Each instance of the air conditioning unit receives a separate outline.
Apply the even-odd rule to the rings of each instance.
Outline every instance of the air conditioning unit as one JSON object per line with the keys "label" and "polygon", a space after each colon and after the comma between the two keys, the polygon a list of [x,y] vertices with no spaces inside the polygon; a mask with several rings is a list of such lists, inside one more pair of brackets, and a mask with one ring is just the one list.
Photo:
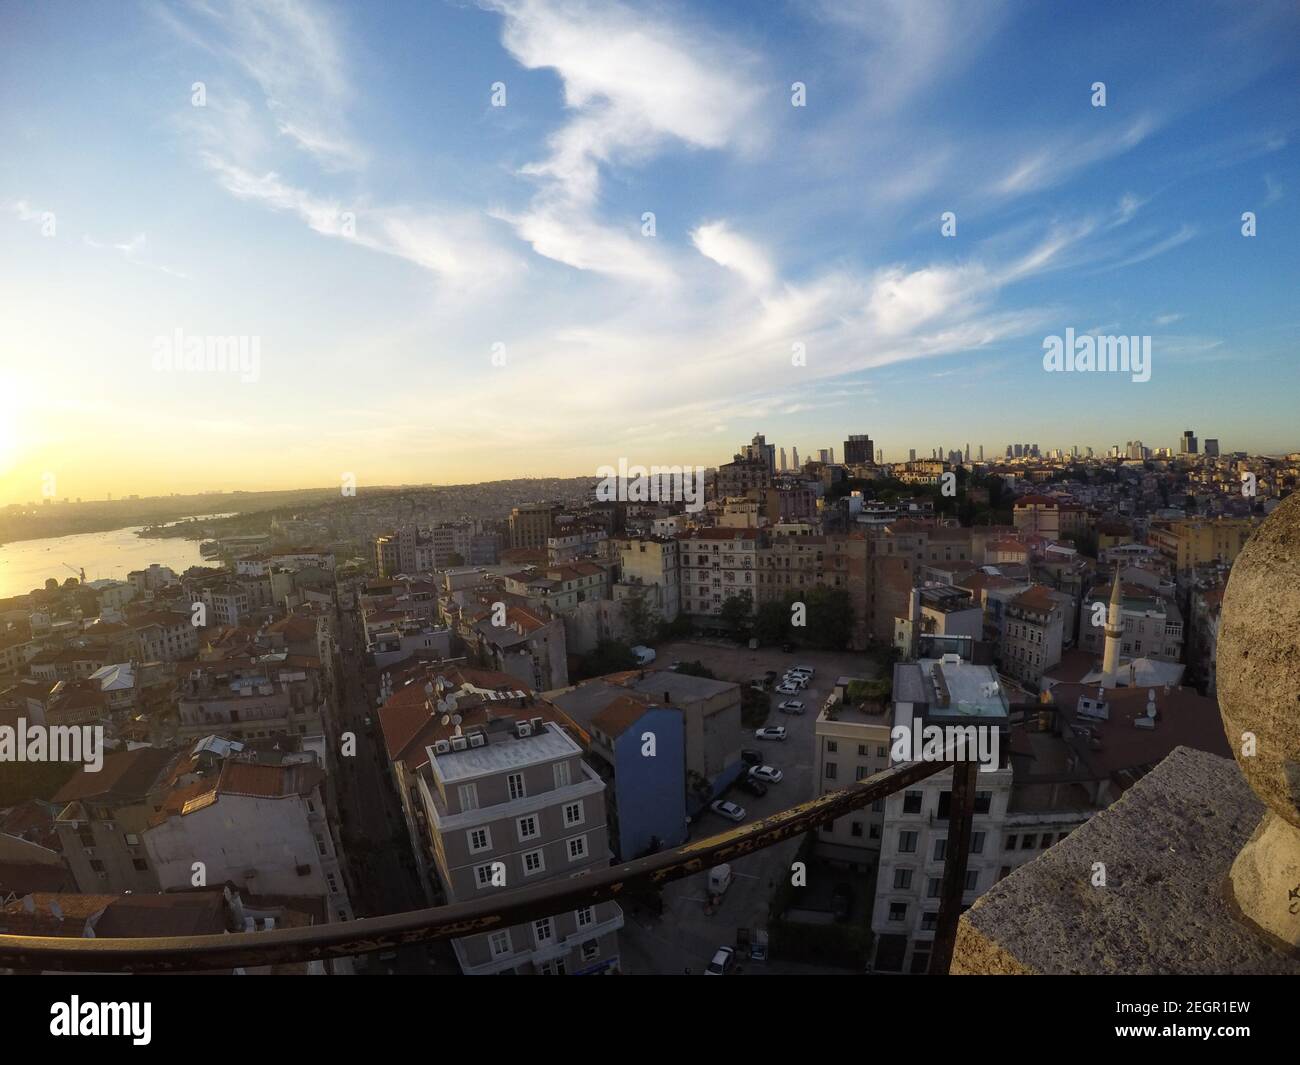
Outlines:
{"label": "air conditioning unit", "polygon": [[522,722],[517,725],[516,732],[518,737],[522,738],[531,736],[533,732],[533,727],[530,723]]}
{"label": "air conditioning unit", "polygon": [[533,717],[530,722],[534,730],[538,732],[542,730],[544,722],[544,718],[540,717]]}
{"label": "air conditioning unit", "polygon": [[469,736],[469,746],[473,748],[485,746],[486,738],[482,732],[475,732]]}
{"label": "air conditioning unit", "polygon": [[463,751],[467,749],[468,745],[467,739],[463,736],[456,736],[451,741],[451,746],[453,751]]}
{"label": "air conditioning unit", "polygon": [[440,754],[446,754],[450,752],[451,748],[451,744],[446,739],[440,739],[435,741],[434,746],[435,753]]}

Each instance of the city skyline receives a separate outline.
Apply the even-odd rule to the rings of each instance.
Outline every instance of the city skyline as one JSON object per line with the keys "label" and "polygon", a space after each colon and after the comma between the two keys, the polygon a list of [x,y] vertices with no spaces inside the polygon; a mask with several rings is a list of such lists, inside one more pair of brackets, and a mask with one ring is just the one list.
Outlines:
{"label": "city skyline", "polygon": [[[1270,455],[1294,450],[1294,289],[1296,118],[1281,90],[1296,79],[1295,10],[1287,5],[1189,11],[1172,40],[1154,10],[1041,12],[1013,3],[974,13],[946,3],[777,10],[756,24],[740,6],[643,8],[501,1],[472,6],[89,7],[74,25],[49,7],[0,14],[14,48],[0,82],[0,133],[14,150],[0,178],[0,276],[7,291],[0,405],[0,500],[27,502],[53,473],[59,498],[329,484],[352,472],[360,484],[463,483],[521,475],[584,475],[623,456],[642,464],[723,461],[756,427],[809,456],[867,424],[892,460],[926,438],[990,443],[1006,432],[1010,400],[1017,435],[1046,442],[1074,419],[1097,450],[1137,437],[1167,447],[1209,411],[1226,448]],[[1151,377],[1043,372],[1044,339],[1073,334],[1151,336]],[[185,341],[230,338],[256,357],[233,372],[175,370]],[[124,79],[148,58],[148,78]]]}

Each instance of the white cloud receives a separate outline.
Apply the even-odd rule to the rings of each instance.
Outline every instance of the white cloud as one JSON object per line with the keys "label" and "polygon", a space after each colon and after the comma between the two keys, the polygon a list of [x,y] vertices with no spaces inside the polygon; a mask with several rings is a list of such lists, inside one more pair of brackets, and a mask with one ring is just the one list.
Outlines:
{"label": "white cloud", "polygon": [[732,231],[724,221],[700,224],[690,235],[693,244],[703,255],[722,266],[737,273],[757,289],[767,289],[772,285],[776,272],[764,252],[750,240]]}

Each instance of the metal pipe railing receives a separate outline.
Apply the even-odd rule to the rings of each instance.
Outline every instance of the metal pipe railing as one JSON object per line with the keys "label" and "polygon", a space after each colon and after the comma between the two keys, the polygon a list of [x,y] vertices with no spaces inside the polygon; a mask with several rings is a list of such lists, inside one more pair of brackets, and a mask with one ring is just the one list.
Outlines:
{"label": "metal pipe railing", "polygon": [[[901,764],[850,786],[720,834],[629,862],[455,904],[335,924],[234,934],[110,939],[0,935],[0,966],[24,970],[149,973],[220,970],[331,959],[488,932],[625,896],[640,888],[657,887],[805,833],[955,765],[952,760]],[[950,958],[960,908],[960,890],[953,905],[948,888],[950,876],[959,889],[964,879],[967,845],[956,841],[969,838],[975,763],[962,763],[956,768],[954,784],[969,777],[969,801],[952,801],[949,844],[945,858],[945,890],[936,933],[935,960],[944,941]]]}

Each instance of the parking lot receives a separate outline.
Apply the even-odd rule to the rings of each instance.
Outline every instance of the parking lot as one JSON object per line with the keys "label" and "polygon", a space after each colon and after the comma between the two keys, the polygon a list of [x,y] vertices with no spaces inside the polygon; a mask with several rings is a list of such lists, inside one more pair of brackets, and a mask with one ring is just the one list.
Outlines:
{"label": "parking lot", "polygon": [[[743,684],[771,669],[779,674],[796,665],[811,666],[816,672],[808,687],[798,697],[771,693],[772,705],[766,724],[787,726],[786,741],[757,741],[752,728],[744,730],[741,747],[761,752],[764,763],[783,771],[782,782],[769,785],[766,796],[753,796],[734,785],[724,797],[746,809],[745,824],[815,797],[817,790],[813,777],[815,753],[814,738],[816,716],[839,675],[875,676],[874,661],[862,653],[801,651],[784,653],[778,648],[751,650],[726,641],[671,641],[658,646],[655,668],[667,669],[673,661],[699,661],[721,679]],[[735,945],[737,928],[759,929],[767,925],[768,903],[778,878],[787,878],[800,841],[797,837],[747,856],[732,864],[734,879],[715,914],[706,915],[707,871],[669,885],[663,890],[664,912],[659,918],[630,912],[622,939],[624,969],[629,972],[701,973],[718,946]],[[692,839],[701,839],[734,827],[732,822],[707,810],[693,827]],[[808,966],[783,966],[780,962],[754,963],[743,957],[735,971],[746,974],[810,971]],[[803,715],[780,714],[776,707],[786,698],[795,698],[806,704]]]}

